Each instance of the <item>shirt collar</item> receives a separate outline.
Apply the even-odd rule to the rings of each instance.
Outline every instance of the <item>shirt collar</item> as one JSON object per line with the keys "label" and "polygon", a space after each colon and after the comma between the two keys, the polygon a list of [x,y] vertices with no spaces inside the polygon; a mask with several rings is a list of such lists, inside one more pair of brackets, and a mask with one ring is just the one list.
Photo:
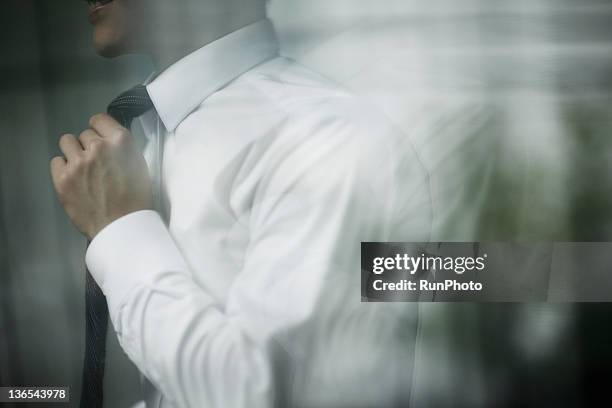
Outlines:
{"label": "shirt collar", "polygon": [[169,67],[147,84],[147,90],[158,114],[168,131],[174,131],[179,124],[208,97],[245,72],[278,54],[278,45],[272,25],[268,19],[264,19],[233,32],[208,44],[183,58]]}

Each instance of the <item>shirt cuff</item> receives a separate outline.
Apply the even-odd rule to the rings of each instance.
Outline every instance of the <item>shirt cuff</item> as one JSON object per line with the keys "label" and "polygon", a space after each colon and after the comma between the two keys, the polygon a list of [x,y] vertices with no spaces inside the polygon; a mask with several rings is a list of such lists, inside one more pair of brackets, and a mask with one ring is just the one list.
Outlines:
{"label": "shirt cuff", "polygon": [[187,273],[188,269],[184,259],[159,214],[151,210],[143,210],[128,214],[116,220],[104,228],[94,237],[86,252],[86,264],[90,272],[106,296],[112,318],[125,302],[130,291],[140,285],[151,285],[166,273]]}

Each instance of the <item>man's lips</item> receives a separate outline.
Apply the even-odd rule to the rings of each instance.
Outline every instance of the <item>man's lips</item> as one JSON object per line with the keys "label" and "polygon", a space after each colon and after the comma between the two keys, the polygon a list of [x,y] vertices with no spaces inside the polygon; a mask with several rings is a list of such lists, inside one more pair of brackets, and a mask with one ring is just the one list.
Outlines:
{"label": "man's lips", "polygon": [[95,24],[100,17],[100,12],[109,4],[114,0],[87,0],[89,7],[89,19],[91,24]]}

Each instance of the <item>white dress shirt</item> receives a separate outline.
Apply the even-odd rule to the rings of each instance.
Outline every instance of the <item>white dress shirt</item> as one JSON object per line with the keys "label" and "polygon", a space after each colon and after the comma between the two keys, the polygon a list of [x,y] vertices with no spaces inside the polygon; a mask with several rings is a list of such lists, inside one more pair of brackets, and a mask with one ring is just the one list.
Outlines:
{"label": "white dress shirt", "polygon": [[417,318],[417,306],[405,303],[362,303],[360,299],[360,241],[428,241],[431,221],[428,179],[410,143],[367,103],[326,79],[279,55],[271,23],[265,20],[246,27],[201,48],[168,68],[146,86],[156,107],[139,121],[149,141],[145,154],[154,171],[163,140],[163,164],[160,175],[152,171],[153,180],[162,184],[167,222],[155,211],[137,211],[114,221],[97,235],[87,250],[86,263],[108,299],[110,316],[122,348],[146,378],[144,393],[147,407],[242,407],[387,406],[410,399]]}

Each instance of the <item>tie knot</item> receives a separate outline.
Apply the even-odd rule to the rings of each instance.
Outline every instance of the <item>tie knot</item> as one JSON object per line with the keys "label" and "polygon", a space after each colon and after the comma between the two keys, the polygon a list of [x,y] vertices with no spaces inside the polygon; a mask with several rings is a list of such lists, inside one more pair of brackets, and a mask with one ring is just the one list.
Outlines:
{"label": "tie knot", "polygon": [[152,108],[153,104],[149,95],[144,85],[138,85],[122,93],[109,104],[107,110],[108,114],[116,120],[123,126],[129,129],[134,118],[140,116]]}

